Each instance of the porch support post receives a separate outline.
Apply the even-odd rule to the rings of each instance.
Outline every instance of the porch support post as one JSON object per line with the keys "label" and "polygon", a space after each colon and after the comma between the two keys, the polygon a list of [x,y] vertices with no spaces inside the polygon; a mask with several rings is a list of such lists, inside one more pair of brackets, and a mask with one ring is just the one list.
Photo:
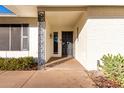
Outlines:
{"label": "porch support post", "polygon": [[38,35],[38,69],[41,69],[41,65],[44,66],[45,62],[45,29],[46,31],[45,26],[45,11],[38,11],[38,20],[39,24]]}

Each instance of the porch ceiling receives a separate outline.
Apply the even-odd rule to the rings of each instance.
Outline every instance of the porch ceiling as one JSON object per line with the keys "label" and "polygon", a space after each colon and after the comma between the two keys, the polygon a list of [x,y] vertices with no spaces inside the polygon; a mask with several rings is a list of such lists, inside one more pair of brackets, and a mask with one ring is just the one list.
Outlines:
{"label": "porch ceiling", "polygon": [[47,20],[51,26],[66,26],[73,27],[76,23],[80,17],[83,13],[82,11],[48,11],[47,10],[46,15]]}

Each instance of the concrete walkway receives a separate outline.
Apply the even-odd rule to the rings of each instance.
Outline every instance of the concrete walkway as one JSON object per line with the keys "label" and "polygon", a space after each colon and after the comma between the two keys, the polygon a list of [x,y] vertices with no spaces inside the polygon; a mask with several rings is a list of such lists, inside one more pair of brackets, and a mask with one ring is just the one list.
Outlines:
{"label": "concrete walkway", "polygon": [[95,86],[94,82],[90,79],[82,66],[74,59],[70,59],[68,60],[67,60],[63,63],[57,65],[53,67],[46,68],[46,70],[32,71],[5,71],[7,72],[1,71],[0,74],[0,87],[8,87],[10,88],[15,87],[13,88],[18,87],[35,88],[67,88],[73,88],[73,87],[77,88],[82,87],[86,88],[91,87],[89,88],[95,87]]}

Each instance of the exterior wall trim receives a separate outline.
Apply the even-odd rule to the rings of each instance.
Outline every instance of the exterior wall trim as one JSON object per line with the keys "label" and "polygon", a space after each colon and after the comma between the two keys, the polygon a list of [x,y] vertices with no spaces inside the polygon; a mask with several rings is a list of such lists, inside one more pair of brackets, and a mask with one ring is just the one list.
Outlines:
{"label": "exterior wall trim", "polygon": [[87,7],[43,7],[39,6],[38,8],[37,6],[38,11],[42,11],[40,10],[45,11],[87,11]]}

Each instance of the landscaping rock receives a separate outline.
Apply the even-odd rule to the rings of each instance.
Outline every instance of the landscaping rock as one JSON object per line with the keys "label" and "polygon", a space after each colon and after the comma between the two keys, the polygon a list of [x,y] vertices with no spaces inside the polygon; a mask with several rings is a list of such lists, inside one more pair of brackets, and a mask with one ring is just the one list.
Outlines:
{"label": "landscaping rock", "polygon": [[117,88],[122,87],[115,81],[110,80],[106,77],[105,76],[101,71],[100,71],[89,71],[88,73],[90,77],[95,83],[98,88]]}

